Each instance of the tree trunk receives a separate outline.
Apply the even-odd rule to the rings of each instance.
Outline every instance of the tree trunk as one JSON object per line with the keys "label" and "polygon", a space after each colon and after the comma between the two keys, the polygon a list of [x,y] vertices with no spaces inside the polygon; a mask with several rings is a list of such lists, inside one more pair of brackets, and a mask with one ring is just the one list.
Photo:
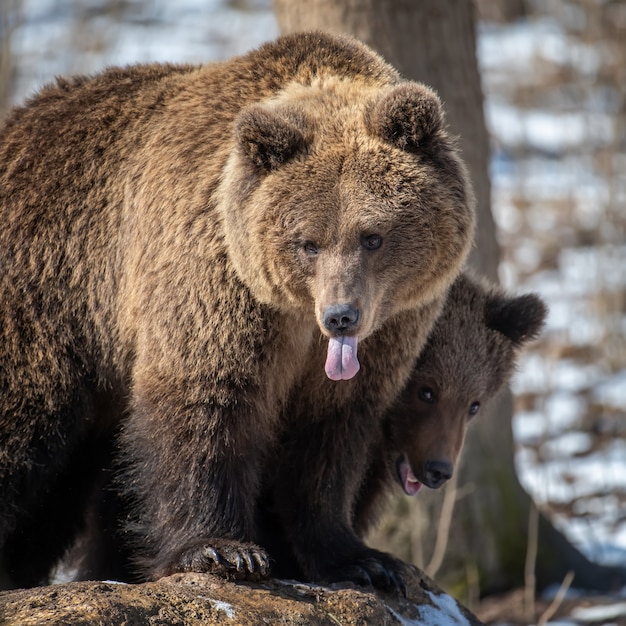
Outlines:
{"label": "tree trunk", "polygon": [[12,60],[11,44],[13,32],[20,22],[22,9],[20,0],[3,0],[0,3],[0,119],[9,108],[9,97],[12,91],[14,79],[14,68]]}
{"label": "tree trunk", "polygon": [[[476,54],[474,2],[452,0],[275,0],[274,6],[282,33],[318,29],[356,36],[379,52],[407,78],[423,82],[435,88],[442,99],[450,128],[459,138],[463,156],[468,166],[476,194],[479,223],[475,247],[470,258],[471,267],[492,280],[497,280],[499,253],[490,205],[489,156],[488,136],[483,113],[483,99]],[[448,549],[438,574],[438,580],[465,602],[472,602],[471,589],[486,593],[523,584],[531,500],[519,483],[514,464],[514,449],[511,424],[512,410],[511,394],[506,390],[492,403],[491,410],[476,421],[468,434],[456,492],[465,496],[457,499],[448,534]],[[422,490],[418,499],[407,504],[406,499],[395,501],[395,511],[402,511],[373,540],[377,544],[424,568],[423,546],[434,546],[442,500],[441,493],[425,494]],[[569,569],[577,571],[576,584],[597,588],[610,584],[611,573],[590,563],[544,518],[540,517],[536,573],[539,586],[560,581]]]}

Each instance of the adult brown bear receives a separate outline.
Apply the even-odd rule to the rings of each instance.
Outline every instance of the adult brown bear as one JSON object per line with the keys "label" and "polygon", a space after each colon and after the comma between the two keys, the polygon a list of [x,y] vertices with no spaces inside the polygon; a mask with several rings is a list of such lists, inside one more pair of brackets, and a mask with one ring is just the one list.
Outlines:
{"label": "adult brown bear", "polygon": [[[344,420],[358,419],[359,406],[368,406],[362,429],[377,421],[401,388],[471,244],[475,217],[465,170],[444,127],[440,103],[429,88],[403,80],[381,58],[353,39],[314,33],[288,36],[228,62],[198,67],[158,65],[111,69],[95,77],[60,80],[9,113],[0,131],[0,557],[13,585],[37,584],[73,538],[96,473],[107,463],[111,440],[125,469],[122,487],[133,509],[132,535],[144,578],[193,569],[249,579],[267,574],[268,555],[255,544],[254,509],[266,453],[281,430],[280,412],[305,375],[314,378],[327,417],[342,416],[332,437],[341,446]],[[362,544],[356,541],[324,566],[325,538],[320,536],[318,571],[326,578],[348,577]],[[350,476],[336,477],[337,498],[351,489]],[[343,508],[329,499],[328,523],[343,517]],[[333,464],[320,449],[306,449],[314,463]]]}

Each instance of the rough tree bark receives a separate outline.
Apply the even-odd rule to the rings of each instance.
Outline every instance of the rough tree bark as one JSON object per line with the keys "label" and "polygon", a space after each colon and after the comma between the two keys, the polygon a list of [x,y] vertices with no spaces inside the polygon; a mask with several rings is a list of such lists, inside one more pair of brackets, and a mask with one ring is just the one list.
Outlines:
{"label": "rough tree bark", "polygon": [[[490,184],[488,172],[489,142],[483,112],[483,99],[476,53],[474,2],[451,0],[273,0],[281,32],[316,29],[352,34],[377,50],[406,77],[432,85],[442,98],[451,130],[458,135],[463,155],[468,165],[476,193],[479,221],[476,244],[469,263],[475,270],[496,281],[499,255],[490,203]],[[440,583],[468,603],[470,588],[479,589],[482,594],[511,588],[523,584],[529,514],[531,499],[519,484],[514,464],[514,448],[511,425],[512,409],[511,394],[506,390],[492,405],[490,413],[481,416],[469,433],[459,474],[457,492],[469,494],[456,502],[448,537],[448,550],[437,577]],[[568,569],[576,572],[574,584],[591,588],[605,588],[622,579],[620,573],[596,566],[589,562],[544,518],[540,516],[536,578],[539,586],[561,581]],[[397,530],[419,520],[422,546],[433,546],[442,498],[440,493],[422,494],[415,503],[403,504],[405,519],[395,524]],[[410,541],[405,541],[400,556],[424,566]]]}

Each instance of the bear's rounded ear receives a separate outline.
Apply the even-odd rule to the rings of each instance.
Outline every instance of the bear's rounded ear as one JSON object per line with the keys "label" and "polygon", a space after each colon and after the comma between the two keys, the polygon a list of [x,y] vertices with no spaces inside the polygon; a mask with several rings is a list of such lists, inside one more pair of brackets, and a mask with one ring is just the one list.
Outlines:
{"label": "bear's rounded ear", "polygon": [[243,110],[237,119],[235,125],[236,138],[242,151],[258,169],[269,171],[277,168],[306,147],[306,141],[303,133],[297,125],[295,120],[289,119],[261,105],[253,105]]}
{"label": "bear's rounded ear", "polygon": [[415,150],[425,143],[443,128],[444,116],[440,100],[433,90],[420,83],[404,83],[393,88],[372,103],[365,113],[365,120],[370,132],[403,150]]}
{"label": "bear's rounded ear", "polygon": [[488,297],[485,306],[485,322],[487,327],[501,333],[517,345],[521,345],[537,337],[540,333],[544,325],[548,310],[544,302],[535,294],[526,294],[513,298],[498,294]]}

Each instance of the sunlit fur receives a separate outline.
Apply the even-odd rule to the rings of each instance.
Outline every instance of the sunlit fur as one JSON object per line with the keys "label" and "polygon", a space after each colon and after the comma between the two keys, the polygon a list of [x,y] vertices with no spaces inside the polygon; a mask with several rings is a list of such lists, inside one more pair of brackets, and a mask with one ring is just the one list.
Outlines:
{"label": "sunlit fur", "polygon": [[[255,539],[254,507],[269,449],[284,427],[279,413],[290,402],[304,437],[315,420],[307,411],[313,398],[330,422],[329,446],[348,453],[353,432],[344,427],[368,406],[356,429],[374,426],[404,383],[438,311],[445,291],[460,270],[471,244],[474,226],[473,198],[464,167],[445,129],[438,96],[422,85],[406,82],[378,56],[355,40],[315,33],[289,36],[230,61],[204,66],[154,65],[114,68],[90,78],[60,79],[8,114],[0,131],[0,559],[14,585],[38,584],[81,526],[85,500],[113,455],[122,469],[113,485],[131,507],[124,533],[140,578],[155,578],[178,570],[205,570],[236,578],[257,578],[268,573],[268,558],[250,542]],[[353,381],[335,383],[324,378],[325,340],[319,312],[337,300],[356,302],[362,311],[359,328],[361,371]],[[314,441],[304,444],[300,454],[331,475],[335,500],[354,483],[351,476],[341,477],[345,454],[332,457]],[[311,571],[324,574],[355,559],[361,543],[346,544],[342,564],[324,564],[324,537],[312,537],[318,544]],[[344,524],[344,504],[334,500],[325,503],[329,523]],[[382,246],[374,252],[363,249],[362,239],[372,234],[382,235]],[[315,260],[303,253],[305,241],[315,241],[320,251]],[[312,484],[312,500],[327,487]]]}

